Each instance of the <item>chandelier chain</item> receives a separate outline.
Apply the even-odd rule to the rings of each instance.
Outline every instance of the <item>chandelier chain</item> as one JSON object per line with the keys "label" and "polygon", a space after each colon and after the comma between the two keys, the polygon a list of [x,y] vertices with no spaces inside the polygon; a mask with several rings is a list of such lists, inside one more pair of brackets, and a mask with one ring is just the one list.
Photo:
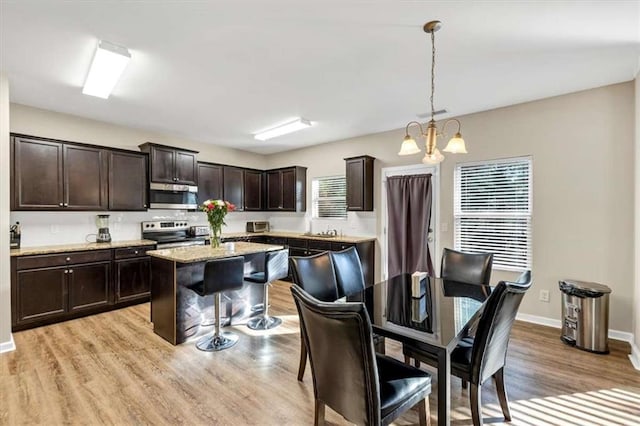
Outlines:
{"label": "chandelier chain", "polygon": [[436,54],[435,45],[435,31],[431,31],[432,56],[431,71],[431,94],[430,98],[431,110],[431,120],[435,119],[434,118],[434,110],[435,112],[434,103],[435,79],[435,52]]}

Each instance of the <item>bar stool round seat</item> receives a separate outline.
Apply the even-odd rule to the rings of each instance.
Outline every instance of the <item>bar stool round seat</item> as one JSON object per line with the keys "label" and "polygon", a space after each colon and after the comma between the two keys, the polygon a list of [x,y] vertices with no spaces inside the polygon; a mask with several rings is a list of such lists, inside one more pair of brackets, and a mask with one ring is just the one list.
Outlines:
{"label": "bar stool round seat", "polygon": [[247,323],[247,327],[253,330],[267,330],[279,326],[283,321],[279,318],[270,316],[268,312],[269,305],[268,292],[268,287],[273,281],[285,278],[288,274],[288,249],[266,252],[265,255],[264,270],[248,274],[244,277],[247,282],[263,285],[263,306],[261,315],[250,319]]}
{"label": "bar stool round seat", "polygon": [[212,334],[202,337],[197,341],[196,346],[199,350],[206,351],[217,351],[229,348],[236,344],[238,340],[238,336],[229,332],[221,332],[221,305],[220,300],[221,292],[231,290],[240,289],[243,285],[244,258],[240,256],[228,258],[216,259],[208,261],[205,265],[203,280],[192,286],[191,289],[203,297],[214,294],[215,322],[215,328]]}

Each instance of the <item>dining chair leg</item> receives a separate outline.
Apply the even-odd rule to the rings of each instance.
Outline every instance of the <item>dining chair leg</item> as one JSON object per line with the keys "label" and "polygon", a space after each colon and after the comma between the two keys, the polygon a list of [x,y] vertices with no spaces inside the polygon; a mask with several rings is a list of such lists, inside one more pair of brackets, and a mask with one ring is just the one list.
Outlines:
{"label": "dining chair leg", "polygon": [[502,410],[504,417],[506,421],[511,421],[510,408],[509,410],[508,400],[504,383],[504,368],[502,368],[493,375],[493,379],[495,384],[498,397]]}
{"label": "dining chair leg", "polygon": [[303,381],[303,377],[305,372],[307,359],[307,353],[306,346],[304,340],[301,335],[301,343],[300,358],[298,376],[298,381]]}
{"label": "dining chair leg", "polygon": [[427,396],[422,402],[418,403],[419,421],[420,426],[430,426],[431,422],[430,421],[430,410],[429,399]]}
{"label": "dining chair leg", "polygon": [[416,368],[420,368],[421,363],[418,359],[414,359],[414,365]]}
{"label": "dining chair leg", "polygon": [[470,402],[472,415],[473,425],[476,426],[482,426],[483,422],[481,412],[481,389],[480,385],[475,384],[471,383],[470,390]]}
{"label": "dining chair leg", "polygon": [[466,389],[467,387],[468,382],[466,380],[462,379],[461,380],[461,385],[463,389]]}
{"label": "dining chair leg", "polygon": [[408,365],[410,365],[410,357],[406,355],[404,355],[404,363]]}
{"label": "dining chair leg", "polygon": [[314,426],[323,426],[325,423],[325,404],[317,398],[315,401],[315,407]]}

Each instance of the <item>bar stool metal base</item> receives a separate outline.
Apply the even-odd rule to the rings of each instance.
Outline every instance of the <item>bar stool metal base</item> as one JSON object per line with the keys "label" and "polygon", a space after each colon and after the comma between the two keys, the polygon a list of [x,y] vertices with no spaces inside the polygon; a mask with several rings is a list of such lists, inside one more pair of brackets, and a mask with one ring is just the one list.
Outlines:
{"label": "bar stool metal base", "polygon": [[226,349],[231,347],[235,345],[238,340],[238,336],[235,334],[227,332],[223,332],[218,335],[209,335],[202,338],[196,343],[196,347],[200,350],[205,351],[218,351]]}
{"label": "bar stool metal base", "polygon": [[250,319],[247,323],[247,327],[253,330],[266,330],[274,328],[279,326],[283,322],[280,318],[268,316],[261,316],[254,318]]}

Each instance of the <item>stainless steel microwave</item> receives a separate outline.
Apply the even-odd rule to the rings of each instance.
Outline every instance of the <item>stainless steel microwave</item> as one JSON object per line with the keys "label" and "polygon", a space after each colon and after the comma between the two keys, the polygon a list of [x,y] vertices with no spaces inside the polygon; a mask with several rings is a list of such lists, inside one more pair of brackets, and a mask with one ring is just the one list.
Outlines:
{"label": "stainless steel microwave", "polygon": [[193,186],[176,184],[151,183],[149,195],[150,201],[149,205],[151,209],[171,209],[194,210],[198,208],[197,194],[198,190],[197,186]]}

